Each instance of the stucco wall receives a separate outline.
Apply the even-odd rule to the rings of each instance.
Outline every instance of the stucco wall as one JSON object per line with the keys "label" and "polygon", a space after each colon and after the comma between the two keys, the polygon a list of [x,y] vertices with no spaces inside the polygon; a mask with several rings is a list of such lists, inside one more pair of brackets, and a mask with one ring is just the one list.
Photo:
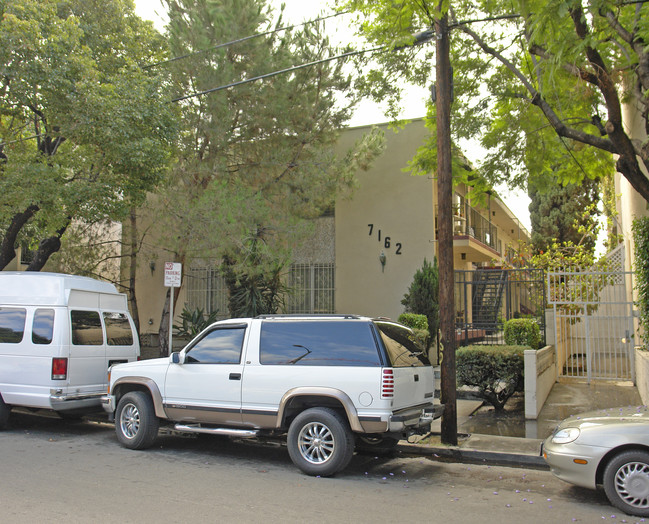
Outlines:
{"label": "stucco wall", "polygon": [[547,346],[539,350],[525,350],[524,355],[525,408],[525,419],[536,419],[542,408],[553,386],[557,379],[557,369],[555,355],[555,351],[553,346]]}

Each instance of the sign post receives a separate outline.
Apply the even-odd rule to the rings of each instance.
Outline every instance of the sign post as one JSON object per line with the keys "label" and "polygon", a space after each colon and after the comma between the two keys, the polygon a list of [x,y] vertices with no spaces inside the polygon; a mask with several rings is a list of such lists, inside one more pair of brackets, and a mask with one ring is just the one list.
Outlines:
{"label": "sign post", "polygon": [[181,286],[182,276],[182,263],[165,262],[164,275],[164,285],[171,288],[170,293],[169,325],[169,346],[168,353],[172,354],[172,338],[173,322],[174,300],[174,288]]}

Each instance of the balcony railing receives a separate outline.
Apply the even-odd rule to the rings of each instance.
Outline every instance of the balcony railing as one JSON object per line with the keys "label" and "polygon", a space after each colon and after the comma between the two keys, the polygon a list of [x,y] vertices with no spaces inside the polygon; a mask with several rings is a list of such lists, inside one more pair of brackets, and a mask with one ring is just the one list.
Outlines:
{"label": "balcony railing", "polygon": [[473,238],[495,250],[498,251],[498,239],[497,228],[475,208],[471,207],[463,196],[456,193],[454,197],[453,214],[453,233],[457,236],[468,236]]}

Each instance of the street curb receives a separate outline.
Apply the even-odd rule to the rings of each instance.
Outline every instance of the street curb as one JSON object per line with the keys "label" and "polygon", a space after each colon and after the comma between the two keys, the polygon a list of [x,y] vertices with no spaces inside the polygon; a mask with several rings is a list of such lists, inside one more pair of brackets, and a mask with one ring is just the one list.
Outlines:
{"label": "street curb", "polygon": [[435,460],[448,461],[473,464],[482,464],[498,466],[530,468],[544,470],[550,469],[544,459],[540,456],[518,453],[509,453],[472,450],[455,447],[437,447],[408,444],[399,444],[396,450],[405,455],[411,455],[431,458]]}

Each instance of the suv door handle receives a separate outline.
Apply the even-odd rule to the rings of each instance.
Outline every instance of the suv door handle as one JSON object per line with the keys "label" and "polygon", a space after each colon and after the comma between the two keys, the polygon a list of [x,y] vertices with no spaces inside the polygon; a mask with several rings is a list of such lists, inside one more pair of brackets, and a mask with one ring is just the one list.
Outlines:
{"label": "suv door handle", "polygon": [[230,373],[229,375],[229,379],[232,380],[241,380],[241,373]]}

